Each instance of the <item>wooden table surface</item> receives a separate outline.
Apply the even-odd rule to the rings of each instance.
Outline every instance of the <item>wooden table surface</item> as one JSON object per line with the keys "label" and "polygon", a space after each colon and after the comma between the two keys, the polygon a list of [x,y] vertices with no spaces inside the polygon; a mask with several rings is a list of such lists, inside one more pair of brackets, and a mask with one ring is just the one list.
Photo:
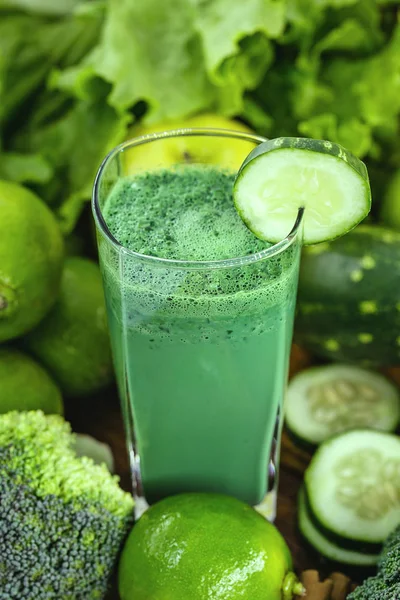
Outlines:
{"label": "wooden table surface", "polygon": [[[361,581],[369,572],[364,570],[335,565],[326,560],[305,543],[298,531],[296,523],[296,501],[298,492],[302,482],[302,474],[310,458],[308,454],[294,445],[288,436],[284,431],[282,443],[278,508],[276,525],[283,535],[289,546],[293,557],[295,568],[298,573],[305,569],[318,569],[324,578],[333,570],[339,570],[349,576],[355,581]],[[76,432],[86,433],[101,441],[106,442],[111,448],[114,455],[117,473],[121,479],[121,485],[125,490],[130,490],[130,476],[121,415],[119,406],[119,402],[116,389],[111,388],[94,398],[70,402],[66,405],[66,418],[71,421],[73,428]],[[118,594],[114,591],[110,596],[109,600],[119,600]],[[297,366],[291,371],[298,370]]]}

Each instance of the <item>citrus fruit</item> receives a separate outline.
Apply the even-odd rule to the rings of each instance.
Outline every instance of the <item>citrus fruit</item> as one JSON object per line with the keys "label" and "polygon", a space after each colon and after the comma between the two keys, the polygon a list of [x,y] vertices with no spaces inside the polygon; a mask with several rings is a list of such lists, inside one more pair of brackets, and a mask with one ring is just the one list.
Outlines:
{"label": "citrus fruit", "polygon": [[154,505],[144,513],[132,530],[124,547],[119,567],[119,589],[122,600],[241,600],[245,598],[253,600],[287,600],[302,589],[291,572],[292,562],[289,550],[279,531],[252,508],[236,499],[218,494],[201,494],[189,493],[167,498]]}
{"label": "citrus fruit", "polygon": [[100,271],[98,265],[89,259],[78,257],[69,257],[65,261],[59,298],[47,317],[41,322],[39,326],[26,337],[26,344],[29,349],[49,371],[60,386],[63,393],[68,397],[81,396],[92,393],[102,388],[112,380],[113,374],[111,353],[106,318],[106,311]]}
{"label": "citrus fruit", "polygon": [[59,289],[64,249],[62,236],[56,219],[51,211],[35,194],[21,186],[8,181],[0,181],[0,343],[24,334],[38,324],[55,302]]}
{"label": "citrus fruit", "polygon": [[26,354],[14,349],[3,347],[0,351],[0,414],[12,411],[42,410],[45,414],[63,414],[63,405],[60,390],[43,367]]}

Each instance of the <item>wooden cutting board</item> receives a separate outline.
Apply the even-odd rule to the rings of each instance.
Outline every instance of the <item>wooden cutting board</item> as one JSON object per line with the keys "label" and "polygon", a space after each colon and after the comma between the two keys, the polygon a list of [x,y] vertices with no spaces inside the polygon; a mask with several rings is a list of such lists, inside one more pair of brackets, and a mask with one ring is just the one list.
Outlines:
{"label": "wooden cutting board", "polygon": [[[360,581],[370,573],[363,569],[352,569],[330,563],[305,543],[297,529],[297,495],[302,482],[302,475],[310,459],[310,455],[294,445],[285,431],[282,441],[278,511],[276,524],[286,540],[292,553],[295,568],[298,573],[306,569],[318,569],[324,578],[333,570],[339,570],[352,577],[353,581]],[[117,473],[121,479],[121,484],[124,489],[130,490],[130,476],[122,421],[116,388],[111,388],[93,398],[71,402],[66,405],[66,418],[71,421],[73,428],[76,432],[86,433],[101,441],[106,442],[111,448],[114,455]],[[299,354],[295,347],[292,356],[291,375],[308,365],[309,360],[303,353]],[[110,596],[108,600],[120,600],[115,590]]]}

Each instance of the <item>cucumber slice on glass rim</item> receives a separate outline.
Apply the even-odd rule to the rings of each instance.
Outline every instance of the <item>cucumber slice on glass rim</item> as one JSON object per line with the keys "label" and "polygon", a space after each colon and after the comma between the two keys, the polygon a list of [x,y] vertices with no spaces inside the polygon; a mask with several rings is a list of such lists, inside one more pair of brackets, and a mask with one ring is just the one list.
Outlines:
{"label": "cucumber slice on glass rim", "polygon": [[295,376],[289,381],[285,402],[285,419],[289,432],[302,443],[316,446],[336,434],[352,429],[371,429],[389,432],[395,431],[400,419],[400,396],[397,387],[387,379],[382,374],[355,366],[342,364],[333,364],[308,368]]}
{"label": "cucumber slice on glass rim", "polygon": [[313,244],[334,239],[346,233],[359,223],[368,215],[371,205],[371,194],[367,169],[363,162],[339,145],[327,141],[293,137],[282,137],[263,142],[250,153],[240,168],[235,181],[233,195],[236,208],[243,221],[256,236],[268,242],[275,243],[285,238],[292,228],[300,208],[304,206],[303,239],[304,244]]}
{"label": "cucumber slice on glass rim", "polygon": [[309,505],[309,511],[319,531],[338,546],[350,549],[369,548],[372,552],[384,542],[388,536],[400,523],[400,438],[392,434],[368,430],[352,430],[332,438],[320,446],[305,473],[305,490]]}

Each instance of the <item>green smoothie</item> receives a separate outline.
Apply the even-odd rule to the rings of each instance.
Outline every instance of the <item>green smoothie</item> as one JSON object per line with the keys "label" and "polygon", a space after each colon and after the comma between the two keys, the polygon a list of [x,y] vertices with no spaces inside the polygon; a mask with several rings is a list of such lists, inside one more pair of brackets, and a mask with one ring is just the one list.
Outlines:
{"label": "green smoothie", "polygon": [[[102,213],[110,232],[119,243],[138,254],[112,251],[104,244],[99,244],[115,364],[124,410],[125,421],[134,424],[130,434],[146,500],[151,503],[171,494],[190,491],[215,491],[230,494],[253,505],[259,503],[268,492],[268,476],[274,441],[279,435],[279,422],[286,379],[292,331],[300,251],[297,242],[272,257],[256,260],[228,261],[263,252],[268,247],[248,230],[236,212],[232,199],[234,174],[214,167],[190,165],[120,178],[109,193]],[[137,256],[143,255],[178,261],[213,261],[227,259],[225,265],[176,263]]]}

